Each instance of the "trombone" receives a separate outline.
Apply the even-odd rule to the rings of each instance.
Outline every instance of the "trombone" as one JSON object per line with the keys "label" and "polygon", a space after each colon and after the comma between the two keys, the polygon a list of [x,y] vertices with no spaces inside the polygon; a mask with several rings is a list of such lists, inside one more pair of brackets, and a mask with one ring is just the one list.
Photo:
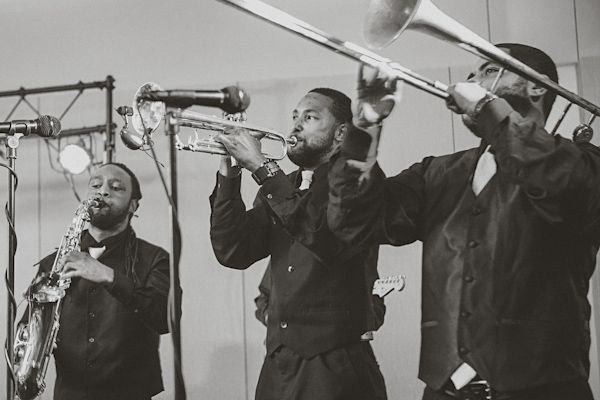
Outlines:
{"label": "trombone", "polygon": [[[176,126],[190,127],[196,129],[215,131],[223,131],[234,128],[244,128],[255,138],[260,140],[264,138],[277,141],[281,144],[281,152],[275,155],[264,153],[266,157],[275,160],[281,160],[287,156],[287,146],[295,146],[297,142],[296,136],[286,137],[277,131],[243,123],[245,117],[242,112],[235,121],[236,115],[229,115],[229,119],[216,117],[181,109],[177,109],[169,114],[169,124]],[[157,101],[143,99],[153,91],[163,90],[156,83],[148,82],[138,89],[134,97],[132,109],[129,113],[135,133],[130,132],[127,125],[122,129],[120,135],[123,142],[128,148],[135,150],[151,145],[151,135],[167,114],[165,103]],[[212,138],[200,138],[197,133],[195,139],[190,138],[186,144],[181,141],[177,135],[175,145],[178,150],[183,150],[222,155],[229,155],[224,145]]]}
{"label": "trombone", "polygon": [[[592,113],[588,123],[577,126],[574,135],[574,140],[589,141],[593,133],[591,125],[596,116],[600,116],[600,107],[558,85],[554,82],[493,45],[448,16],[440,10],[429,0],[371,0],[365,20],[364,34],[367,42],[371,47],[380,49],[391,43],[407,28],[418,29],[437,38],[450,42],[476,55],[497,63],[505,68],[554,92],[558,95]],[[398,79],[443,99],[448,98],[447,85],[424,77],[392,61],[350,42],[344,42],[286,13],[258,0],[218,0],[304,37],[350,58],[376,68],[385,65],[389,66],[395,73]]]}

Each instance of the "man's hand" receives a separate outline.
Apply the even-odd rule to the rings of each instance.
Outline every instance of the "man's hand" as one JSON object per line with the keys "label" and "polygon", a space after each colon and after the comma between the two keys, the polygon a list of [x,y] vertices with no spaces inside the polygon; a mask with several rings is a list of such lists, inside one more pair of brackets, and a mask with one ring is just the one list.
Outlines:
{"label": "man's hand", "polygon": [[244,128],[232,128],[226,130],[223,132],[216,135],[215,139],[224,145],[231,156],[243,167],[247,169],[251,172],[255,172],[259,168],[261,163],[266,161],[266,157],[261,153],[261,145],[259,140],[255,138]]}
{"label": "man's hand", "polygon": [[111,284],[114,280],[114,270],[98,261],[85,252],[80,252],[74,251],[69,253],[59,261],[59,268],[61,279],[66,279],[78,277],[94,282],[104,284]]}
{"label": "man's hand", "polygon": [[361,64],[359,69],[358,78],[357,94],[358,96],[354,111],[353,124],[370,135],[371,139],[366,161],[351,160],[347,160],[347,166],[351,169],[361,171],[366,174],[376,162],[377,151],[381,130],[381,122],[390,115],[396,103],[401,101],[403,82],[398,80],[390,66],[382,65],[378,68],[373,68]]}
{"label": "man's hand", "polygon": [[473,82],[463,82],[449,86],[447,91],[450,96],[446,100],[447,107],[454,112],[458,114],[472,114],[477,104],[486,94],[487,90],[478,84]]}
{"label": "man's hand", "polygon": [[369,67],[361,64],[359,69],[358,78],[356,107],[353,120],[354,125],[360,128],[367,128],[374,125],[380,124],[385,118],[389,116],[396,103],[400,102],[402,95],[402,82],[398,80],[390,66],[383,65],[378,68]]}

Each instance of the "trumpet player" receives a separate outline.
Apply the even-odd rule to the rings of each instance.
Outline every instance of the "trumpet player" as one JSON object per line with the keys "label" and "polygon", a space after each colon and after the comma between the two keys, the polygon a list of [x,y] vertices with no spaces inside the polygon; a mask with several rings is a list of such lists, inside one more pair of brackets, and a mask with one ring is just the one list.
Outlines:
{"label": "trumpet player", "polygon": [[267,159],[261,154],[259,142],[242,129],[236,128],[216,136],[244,169],[249,170],[260,187],[253,208],[248,211],[240,197],[241,169],[232,167],[229,157],[222,158],[215,188],[210,198],[212,208],[210,233],[213,249],[218,260],[223,266],[244,270],[263,258],[271,257],[271,285],[266,318],[267,326],[266,353],[256,390],[256,400],[378,400],[387,398],[384,381],[369,342],[360,339],[367,330],[371,294],[365,282],[365,268],[370,259],[368,249],[357,250],[344,244],[330,233],[326,220],[328,194],[327,163],[332,152],[338,147],[350,124],[352,116],[350,99],[341,92],[327,88],[313,89],[301,99],[292,114],[292,134],[298,143],[288,151],[289,159],[300,168],[286,176],[275,162]]}
{"label": "trumpet player", "polygon": [[[58,262],[61,279],[72,279],[63,299],[57,345],[54,354],[56,369],[56,380],[53,400],[109,399],[114,400],[148,400],[163,390],[159,353],[159,336],[168,332],[167,309],[169,286],[169,254],[164,250],[137,237],[130,223],[142,197],[139,181],[127,166],[117,163],[110,163],[102,166],[93,173],[89,181],[87,195],[99,199],[96,205],[91,207],[89,228],[81,233],[80,250],[70,252]],[[54,254],[41,260],[38,275],[47,274],[52,266]]]}
{"label": "trumpet player", "polygon": [[[600,149],[588,143],[578,144],[564,138],[548,134],[544,127],[556,94],[539,85],[508,71],[497,79],[502,66],[481,59],[467,81],[449,87],[448,108],[459,115],[481,142],[479,147],[439,157],[429,157],[387,180],[374,158],[382,123],[398,100],[394,79],[383,68],[375,74],[365,73],[359,80],[359,106],[354,118],[357,129],[349,132],[331,161],[328,221],[332,230],[346,242],[356,247],[377,244],[403,245],[419,240],[423,242],[423,275],[420,378],[426,385],[423,400],[482,399],[533,400],[593,399],[589,386],[590,310],[587,294],[600,242]],[[557,69],[548,55],[538,49],[520,44],[501,44],[496,46],[557,83]]]}

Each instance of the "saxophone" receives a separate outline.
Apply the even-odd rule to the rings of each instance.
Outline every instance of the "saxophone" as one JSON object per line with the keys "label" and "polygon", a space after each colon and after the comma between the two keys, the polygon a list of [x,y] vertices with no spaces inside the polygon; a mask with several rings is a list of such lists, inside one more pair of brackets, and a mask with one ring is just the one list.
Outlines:
{"label": "saxophone", "polygon": [[36,276],[24,294],[29,305],[28,322],[19,326],[15,335],[14,352],[14,377],[17,396],[21,400],[30,400],[40,395],[45,389],[45,376],[49,360],[55,346],[59,327],[59,322],[62,305],[61,301],[70,285],[70,279],[61,279],[58,269],[58,262],[71,251],[78,251],[82,232],[85,224],[90,218],[89,209],[94,206],[98,206],[102,201],[100,197],[95,196],[80,202],[71,224],[62,239],[50,273]]}

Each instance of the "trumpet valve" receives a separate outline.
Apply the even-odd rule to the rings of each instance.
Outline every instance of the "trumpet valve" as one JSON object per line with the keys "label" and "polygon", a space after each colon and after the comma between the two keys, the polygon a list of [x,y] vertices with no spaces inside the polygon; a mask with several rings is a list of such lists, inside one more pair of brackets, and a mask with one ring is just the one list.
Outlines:
{"label": "trumpet valve", "polygon": [[181,141],[178,135],[175,135],[175,148],[178,150],[182,150],[186,149],[186,145]]}
{"label": "trumpet valve", "polygon": [[213,154],[217,154],[224,155],[228,154],[221,143],[216,141],[211,137],[207,139],[205,138],[193,140],[192,141],[191,137],[188,143],[188,146],[191,151],[199,152],[203,152]]}
{"label": "trumpet valve", "polygon": [[243,123],[247,121],[247,115],[245,111],[242,111],[242,112],[231,114],[224,113],[223,116],[224,119],[230,121]]}

